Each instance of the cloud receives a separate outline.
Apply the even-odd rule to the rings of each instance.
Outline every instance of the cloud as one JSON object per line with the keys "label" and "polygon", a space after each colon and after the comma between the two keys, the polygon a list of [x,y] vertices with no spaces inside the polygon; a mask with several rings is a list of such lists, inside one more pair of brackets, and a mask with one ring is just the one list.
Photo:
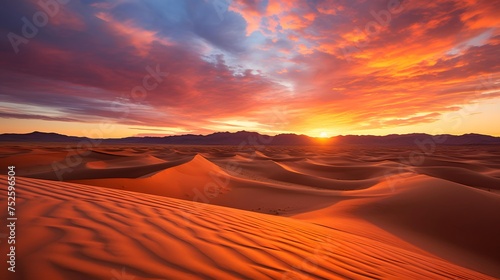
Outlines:
{"label": "cloud", "polygon": [[[354,131],[367,126],[389,132],[394,128],[430,123],[440,119],[443,113],[458,110],[465,104],[498,97],[496,80],[500,77],[498,53],[500,48],[499,9],[489,1],[427,1],[423,2],[401,1],[395,12],[388,7],[389,1],[347,1],[339,0],[289,1],[233,0],[225,13],[219,14],[211,1],[167,1],[137,2],[117,1],[73,1],[62,7],[35,36],[19,46],[19,53],[15,54],[7,36],[10,31],[22,36],[23,16],[32,21],[32,15],[41,9],[36,2],[20,1],[6,3],[7,7],[0,12],[0,30],[4,34],[0,39],[0,94],[5,102],[42,108],[37,114],[24,109],[16,113],[4,113],[0,117],[8,118],[97,122],[105,120],[131,125],[148,126],[152,129],[177,128],[193,132],[217,130],[222,123],[229,124],[237,122],[258,130],[269,129],[266,109],[286,104],[289,122],[282,129],[290,132],[305,133],[318,127],[340,127]],[[133,100],[134,90],[142,86],[151,69],[157,67],[164,73],[169,73],[152,90],[146,90],[142,100]],[[478,79],[484,76],[491,78],[487,94],[477,94]],[[110,109],[118,103],[128,114]]]}
{"label": "cloud", "polygon": [[0,118],[5,118],[10,119],[8,118],[21,119],[32,119],[41,120],[54,121],[75,122],[80,122],[80,120],[72,118],[60,117],[53,117],[42,115],[24,114],[12,113],[8,113],[0,112]]}

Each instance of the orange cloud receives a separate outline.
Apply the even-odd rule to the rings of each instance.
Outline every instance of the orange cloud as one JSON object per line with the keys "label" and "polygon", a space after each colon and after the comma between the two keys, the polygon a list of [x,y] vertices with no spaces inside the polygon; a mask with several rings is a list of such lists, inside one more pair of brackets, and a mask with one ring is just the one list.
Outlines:
{"label": "orange cloud", "polygon": [[[271,130],[267,124],[269,116],[263,109],[286,104],[287,122],[279,131],[317,134],[321,132],[343,131],[388,133],[408,129],[427,129],[451,112],[457,112],[472,104],[499,100],[500,69],[498,55],[500,48],[499,7],[486,0],[417,2],[406,0],[400,12],[387,12],[387,1],[282,1],[234,0],[223,18],[223,24],[209,1],[171,2],[167,8],[161,0],[147,6],[131,1],[118,1],[110,3],[79,4],[82,9],[77,12],[74,6],[68,6],[66,15],[79,15],[74,19],[62,16],[22,47],[23,54],[15,57],[10,50],[0,49],[2,90],[6,101],[19,106],[20,112],[3,115],[11,119],[70,122],[79,117],[92,122],[100,119],[115,120],[123,125],[133,124],[145,129],[149,126],[171,128],[197,133],[220,129],[240,129],[246,126],[259,130]],[[144,103],[131,105],[127,119],[119,119],[120,112],[110,112],[108,106],[111,101],[130,94],[131,90],[141,84],[151,65],[169,74],[154,90],[148,91]],[[9,10],[17,12],[12,22],[31,11],[13,1]],[[29,113],[33,107],[41,110]],[[366,26],[378,27],[372,30]]]}

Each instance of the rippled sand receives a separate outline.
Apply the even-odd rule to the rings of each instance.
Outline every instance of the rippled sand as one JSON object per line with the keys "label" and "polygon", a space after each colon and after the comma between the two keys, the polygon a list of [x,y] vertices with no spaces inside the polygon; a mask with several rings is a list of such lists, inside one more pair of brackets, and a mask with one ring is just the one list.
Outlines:
{"label": "rippled sand", "polygon": [[[381,278],[404,279],[443,278],[490,279],[500,276],[500,215],[500,149],[496,147],[454,147],[440,148],[426,155],[411,148],[382,148],[270,147],[238,147],[100,146],[79,156],[65,145],[2,145],[0,152],[2,166],[16,165],[19,196],[19,270],[14,279],[39,279],[40,271],[50,279],[193,279],[242,279],[342,279]],[[6,177],[2,176],[0,196],[2,205],[6,204]]]}

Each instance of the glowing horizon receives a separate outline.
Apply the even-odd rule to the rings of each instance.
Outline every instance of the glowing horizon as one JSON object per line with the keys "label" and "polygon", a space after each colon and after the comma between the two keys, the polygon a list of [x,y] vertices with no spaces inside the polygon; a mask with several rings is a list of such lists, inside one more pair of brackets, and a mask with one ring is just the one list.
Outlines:
{"label": "glowing horizon", "polygon": [[[109,129],[100,130],[105,138],[154,135],[205,134],[223,131],[254,131],[264,134],[292,133],[324,138],[340,135],[379,135],[417,133],[458,135],[472,133],[500,136],[500,127],[493,121],[500,119],[500,65],[498,55],[500,48],[500,8],[491,1],[473,1],[419,2],[388,0],[343,2],[334,0],[302,1],[261,1],[235,0],[134,2],[115,0],[103,2],[83,2],[74,1],[54,7],[40,6],[36,0],[7,3],[0,20],[4,45],[1,51],[0,130],[4,133],[26,133],[34,131],[47,131],[83,137],[105,124]],[[47,23],[40,22],[43,18],[32,17],[38,12],[47,14]]]}

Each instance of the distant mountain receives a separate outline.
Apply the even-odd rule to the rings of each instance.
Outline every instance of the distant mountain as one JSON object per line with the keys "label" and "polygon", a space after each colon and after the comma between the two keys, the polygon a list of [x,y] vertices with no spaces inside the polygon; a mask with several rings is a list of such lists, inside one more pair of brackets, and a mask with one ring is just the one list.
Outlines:
{"label": "distant mountain", "polygon": [[247,145],[299,145],[315,145],[319,143],[313,138],[305,135],[287,134],[282,134],[274,136],[263,135],[255,132],[240,131],[235,133],[227,132],[218,132],[207,135],[192,135],[194,134],[159,137],[132,137],[120,139],[108,139],[104,142],[115,143],[136,143],[159,144],[186,145],[232,145],[237,146],[242,144]]}
{"label": "distant mountain", "polygon": [[70,136],[54,133],[50,133],[42,132],[35,131],[30,133],[24,134],[0,134],[0,141],[3,142],[75,142],[84,139],[88,139],[84,137],[80,137]]}
{"label": "distant mountain", "polygon": [[[269,145],[292,146],[325,145],[350,145],[373,146],[396,146],[429,145],[432,143],[440,145],[500,145],[500,137],[496,137],[478,134],[466,134],[458,136],[454,135],[438,135],[434,136],[420,133],[399,135],[397,134],[382,136],[360,135],[354,135],[338,136],[327,139],[322,139],[310,137],[305,135],[289,134],[281,134],[274,136],[263,135],[255,132],[240,131],[238,132],[219,132],[207,135],[196,135],[192,134],[160,137],[136,137],[118,138],[100,139],[98,143],[117,144],[159,144],[182,145],[247,145],[256,146]],[[85,137],[68,136],[55,133],[36,132],[24,134],[0,134],[0,142],[33,142],[74,143],[90,139]]]}

